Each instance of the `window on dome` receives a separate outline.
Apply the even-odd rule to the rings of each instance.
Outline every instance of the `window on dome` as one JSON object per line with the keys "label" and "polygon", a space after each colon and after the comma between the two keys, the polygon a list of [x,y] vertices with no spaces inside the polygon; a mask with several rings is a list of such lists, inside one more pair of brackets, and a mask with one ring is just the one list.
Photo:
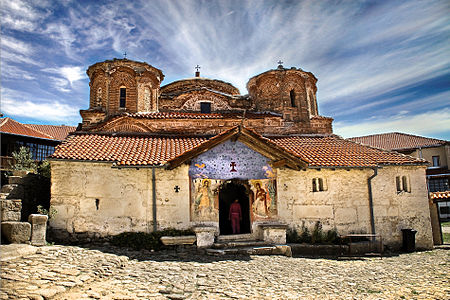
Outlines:
{"label": "window on dome", "polygon": [[200,102],[200,107],[201,113],[211,113],[211,103],[209,102]]}
{"label": "window on dome", "polygon": [[122,108],[125,108],[126,106],[126,87],[121,87],[120,90],[120,104],[119,102],[120,106],[118,107]]}
{"label": "window on dome", "polygon": [[290,93],[291,107],[296,107],[295,98],[296,98],[295,91],[293,90],[291,90]]}

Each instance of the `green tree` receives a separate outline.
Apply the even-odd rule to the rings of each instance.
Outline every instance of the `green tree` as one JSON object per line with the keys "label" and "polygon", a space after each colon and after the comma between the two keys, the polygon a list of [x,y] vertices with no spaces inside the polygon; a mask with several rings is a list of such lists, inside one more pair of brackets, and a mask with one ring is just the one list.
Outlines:
{"label": "green tree", "polygon": [[32,154],[29,149],[23,146],[21,146],[18,152],[13,152],[12,155],[15,160],[15,163],[13,167],[14,170],[21,170],[28,171],[36,173],[37,167],[35,162],[32,158]]}

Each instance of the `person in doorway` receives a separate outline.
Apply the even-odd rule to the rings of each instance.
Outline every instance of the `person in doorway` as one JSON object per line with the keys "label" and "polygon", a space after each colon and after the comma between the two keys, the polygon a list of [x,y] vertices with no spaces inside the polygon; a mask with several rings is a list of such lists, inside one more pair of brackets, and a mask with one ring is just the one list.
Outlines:
{"label": "person in doorway", "polygon": [[242,219],[242,213],[238,198],[231,204],[229,212],[229,219],[231,222],[232,230],[233,234],[239,234],[240,232],[240,223]]}

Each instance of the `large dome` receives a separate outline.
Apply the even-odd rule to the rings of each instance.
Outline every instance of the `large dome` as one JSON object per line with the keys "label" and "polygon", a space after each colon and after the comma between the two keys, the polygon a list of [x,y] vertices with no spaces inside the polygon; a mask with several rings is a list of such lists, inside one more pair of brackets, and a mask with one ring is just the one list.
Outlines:
{"label": "large dome", "polygon": [[199,77],[191,78],[176,81],[161,87],[161,95],[171,96],[175,96],[179,94],[188,92],[196,90],[207,89],[230,95],[240,95],[240,91],[235,87],[231,84],[220,80],[211,79]]}

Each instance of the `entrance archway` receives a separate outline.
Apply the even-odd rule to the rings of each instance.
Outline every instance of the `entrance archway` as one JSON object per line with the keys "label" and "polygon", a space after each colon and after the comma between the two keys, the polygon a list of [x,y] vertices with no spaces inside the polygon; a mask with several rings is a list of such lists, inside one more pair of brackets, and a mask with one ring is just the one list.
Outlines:
{"label": "entrance archway", "polygon": [[232,234],[231,222],[229,219],[229,213],[230,205],[235,201],[233,200],[238,199],[241,206],[242,214],[242,220],[240,224],[241,233],[250,233],[250,219],[249,198],[247,190],[246,185],[248,185],[246,181],[233,179],[223,183],[219,191],[219,227],[221,235],[227,235]]}

